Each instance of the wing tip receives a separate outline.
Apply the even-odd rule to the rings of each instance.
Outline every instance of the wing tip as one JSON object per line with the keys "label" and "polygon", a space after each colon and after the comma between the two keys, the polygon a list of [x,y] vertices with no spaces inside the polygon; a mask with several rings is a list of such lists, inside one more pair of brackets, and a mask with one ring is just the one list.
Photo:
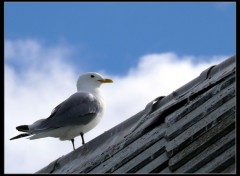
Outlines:
{"label": "wing tip", "polygon": [[17,126],[16,128],[18,131],[27,132],[29,131],[28,125],[19,125],[21,126]]}
{"label": "wing tip", "polygon": [[9,139],[12,140],[24,137],[31,135],[27,133],[23,133],[23,134],[18,135],[12,138]]}

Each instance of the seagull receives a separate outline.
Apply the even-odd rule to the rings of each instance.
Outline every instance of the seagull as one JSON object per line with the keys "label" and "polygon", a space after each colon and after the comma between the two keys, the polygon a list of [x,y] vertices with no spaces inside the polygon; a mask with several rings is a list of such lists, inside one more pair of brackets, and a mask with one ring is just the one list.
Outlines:
{"label": "seagull", "polygon": [[9,139],[12,140],[28,136],[30,140],[42,138],[47,137],[51,137],[58,138],[62,141],[66,140],[70,140],[73,146],[73,150],[75,150],[74,142],[74,138],[80,135],[82,140],[82,144],[85,144],[84,138],[84,134],[94,128],[100,121],[103,115],[104,105],[104,100],[101,92],[100,87],[103,83],[112,83],[112,80],[104,77],[98,73],[94,72],[89,72],[78,77],[77,83],[77,92],[73,94],[68,98],[53,109],[49,117],[45,119],[41,119],[37,121],[30,125],[21,125],[16,127],[17,130],[21,132],[26,132]]}

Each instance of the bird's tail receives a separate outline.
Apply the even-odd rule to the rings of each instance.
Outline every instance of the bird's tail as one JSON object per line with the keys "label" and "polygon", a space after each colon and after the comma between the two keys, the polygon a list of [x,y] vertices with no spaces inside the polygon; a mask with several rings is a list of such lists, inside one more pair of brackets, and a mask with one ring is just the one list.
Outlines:
{"label": "bird's tail", "polygon": [[23,133],[12,138],[9,140],[12,140],[20,138],[31,135],[29,133],[28,134],[29,130],[28,125],[19,125],[21,126],[17,126],[16,128],[18,131],[25,132],[28,132],[26,133]]}
{"label": "bird's tail", "polygon": [[28,133],[24,133],[19,135],[18,135],[10,139],[11,140],[17,139],[20,138],[25,137],[31,135]]}

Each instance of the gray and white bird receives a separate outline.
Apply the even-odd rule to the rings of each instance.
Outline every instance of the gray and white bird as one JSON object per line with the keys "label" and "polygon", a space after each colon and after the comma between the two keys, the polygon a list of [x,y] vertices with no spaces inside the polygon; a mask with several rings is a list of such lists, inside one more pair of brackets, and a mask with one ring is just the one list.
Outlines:
{"label": "gray and white bird", "polygon": [[101,119],[103,114],[104,104],[104,100],[101,92],[100,87],[103,83],[110,83],[114,82],[110,79],[103,78],[103,76],[95,72],[89,72],[82,75],[78,78],[77,85],[77,92],[72,95],[67,99],[54,108],[49,117],[45,119],[41,119],[37,121],[30,125],[25,125],[17,126],[16,129],[22,132],[26,132],[12,138],[9,140],[17,139],[22,137],[29,136],[29,140],[47,137],[53,137],[58,138],[61,140],[71,140],[74,151],[75,149],[74,142],[74,138],[80,135],[82,139],[82,144],[85,144],[84,138],[84,134],[92,129],[99,123]]}

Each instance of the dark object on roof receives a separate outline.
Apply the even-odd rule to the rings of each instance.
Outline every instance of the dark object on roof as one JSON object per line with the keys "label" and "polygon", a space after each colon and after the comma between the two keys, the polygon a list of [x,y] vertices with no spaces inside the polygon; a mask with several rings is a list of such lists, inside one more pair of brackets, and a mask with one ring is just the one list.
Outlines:
{"label": "dark object on roof", "polygon": [[234,56],[215,66],[210,67],[201,73],[200,76],[175,91],[171,94],[165,97],[159,97],[147,105],[145,109],[132,117],[87,143],[86,142],[85,147],[81,147],[65,156],[60,157],[38,172],[39,173],[236,173],[236,167],[235,155],[236,149],[235,141],[236,137],[235,124],[235,110],[236,106],[235,83],[235,69],[236,65]]}

